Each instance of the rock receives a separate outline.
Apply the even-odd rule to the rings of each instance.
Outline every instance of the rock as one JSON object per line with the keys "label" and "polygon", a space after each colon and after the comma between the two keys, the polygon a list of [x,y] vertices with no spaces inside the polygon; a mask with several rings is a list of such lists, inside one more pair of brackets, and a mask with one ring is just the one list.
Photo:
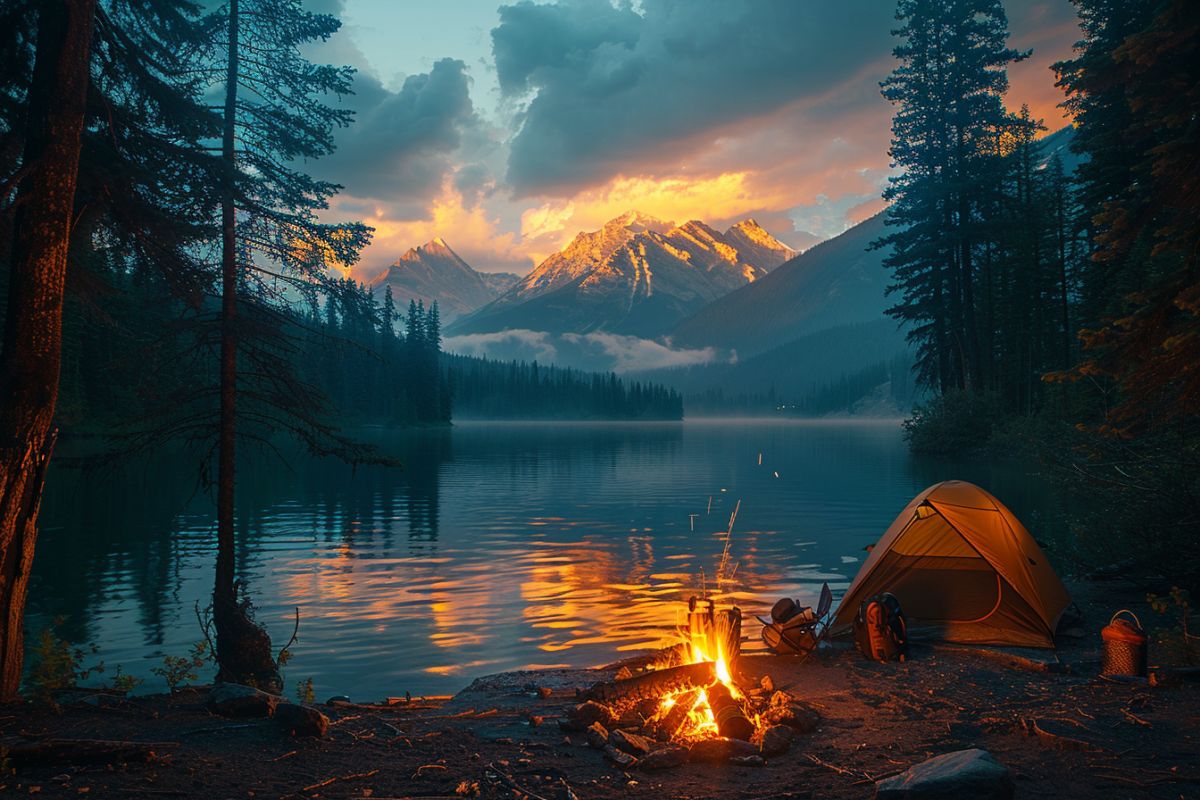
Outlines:
{"label": "rock", "polygon": [[774,685],[773,681],[769,675],[765,675],[760,682],[760,686],[764,692],[770,693],[774,691]]}
{"label": "rock", "polygon": [[986,750],[970,749],[940,755],[912,767],[904,773],[876,782],[874,800],[950,800],[967,797],[977,800],[1010,800],[1014,793],[1014,785],[1009,770],[997,761]]}
{"label": "rock", "polygon": [[688,759],[689,751],[685,748],[676,745],[672,745],[650,752],[639,761],[639,767],[646,770],[657,770],[673,768],[681,765]]}
{"label": "rock", "polygon": [[593,722],[598,722],[606,728],[612,728],[616,720],[610,708],[597,702],[589,700],[568,710],[566,716],[566,721],[574,730],[586,730]]}
{"label": "rock", "polygon": [[542,686],[537,688],[537,693],[539,697],[544,699],[550,697],[553,692],[549,687]]}
{"label": "rock", "polygon": [[646,737],[618,729],[612,731],[608,737],[608,743],[619,749],[636,756],[646,755],[652,748],[652,741]]}
{"label": "rock", "polygon": [[287,702],[282,702],[276,705],[273,718],[294,736],[305,736],[322,737],[327,733],[329,725],[329,719],[317,709],[311,706]]}
{"label": "rock", "polygon": [[345,695],[338,695],[330,697],[326,702],[325,705],[346,704],[351,704],[352,702],[350,697]]}
{"label": "rock", "polygon": [[765,760],[759,755],[748,755],[744,756],[735,756],[728,759],[728,763],[739,766],[756,767],[761,767],[765,766]]}
{"label": "rock", "polygon": [[775,698],[782,694],[777,692],[772,699],[772,704],[762,716],[763,720],[772,725],[785,725],[791,728],[796,732],[802,734],[811,732],[817,728],[821,718],[819,712],[809,705],[800,701],[790,700],[784,703],[776,703]]}
{"label": "rock", "polygon": [[211,689],[208,699],[208,706],[213,712],[222,716],[239,718],[262,717],[271,716],[280,698],[252,687],[229,683],[217,683]]}
{"label": "rock", "polygon": [[777,725],[767,729],[763,734],[761,744],[761,753],[766,756],[773,756],[785,753],[790,747],[795,736],[794,729],[784,725]]}
{"label": "rock", "polygon": [[586,737],[589,745],[594,748],[603,751],[608,744],[609,735],[607,730],[598,722],[594,722],[586,729]]}
{"label": "rock", "polygon": [[689,750],[689,761],[698,762],[723,762],[735,757],[757,755],[759,750],[755,745],[742,740],[722,738],[713,738],[699,741],[693,744]]}
{"label": "rock", "polygon": [[625,768],[631,767],[637,763],[638,759],[632,755],[616,748],[609,744],[604,751],[606,757],[615,764],[620,767]]}

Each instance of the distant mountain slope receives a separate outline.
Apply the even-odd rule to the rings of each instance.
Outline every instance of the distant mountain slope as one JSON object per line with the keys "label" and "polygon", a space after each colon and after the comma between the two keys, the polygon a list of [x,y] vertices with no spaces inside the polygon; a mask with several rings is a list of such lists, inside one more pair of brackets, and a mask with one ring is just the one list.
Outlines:
{"label": "distant mountain slope", "polygon": [[718,389],[731,396],[740,392],[765,393],[772,388],[782,397],[796,398],[810,392],[816,387],[874,364],[891,359],[907,351],[903,333],[893,320],[878,318],[872,321],[831,327],[794,339],[752,357],[732,362],[713,362],[696,366],[631,373],[631,377],[663,383],[687,396]]}
{"label": "distant mountain slope", "polygon": [[775,269],[767,276],[720,298],[682,322],[672,331],[672,343],[678,347],[713,347],[735,350],[743,357],[765,351],[805,335],[832,326],[879,320],[889,304],[884,295],[890,276],[883,266],[886,250],[869,250],[870,243],[884,234],[883,214],[879,214],[812,248]]}
{"label": "distant mountain slope", "polygon": [[652,337],[665,333],[676,322],[733,289],[759,279],[795,253],[749,219],[721,233],[694,219],[678,227],[634,211],[610,221],[598,231],[580,233],[565,249],[551,256],[501,297],[448,329],[451,336],[519,329],[557,333],[585,333],[597,331]]}
{"label": "distant mountain slope", "polygon": [[518,276],[505,273],[489,274],[477,272],[452,250],[442,238],[438,237],[424,245],[411,249],[398,258],[387,271],[372,283],[372,288],[381,295],[385,286],[391,286],[394,300],[401,311],[413,300],[421,301],[427,306],[436,300],[443,320],[451,320],[475,310],[491,301],[518,280]]}
{"label": "distant mountain slope", "polygon": [[498,297],[510,289],[521,280],[521,276],[513,273],[502,272],[498,273],[486,272],[480,272],[479,274],[485,284],[489,289],[493,293],[494,297]]}

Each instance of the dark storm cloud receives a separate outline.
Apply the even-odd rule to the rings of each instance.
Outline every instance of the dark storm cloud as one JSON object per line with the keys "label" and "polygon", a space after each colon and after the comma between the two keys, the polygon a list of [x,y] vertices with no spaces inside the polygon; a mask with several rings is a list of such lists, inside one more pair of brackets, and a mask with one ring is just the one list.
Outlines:
{"label": "dark storm cloud", "polygon": [[511,97],[530,95],[510,152],[508,180],[518,195],[565,190],[593,184],[679,146],[711,140],[720,130],[836,85],[890,51],[891,4],[873,0],[743,0],[645,0],[639,13],[628,6],[615,7],[604,0],[570,0],[553,6],[524,2],[500,8],[500,25],[493,30],[493,49],[501,90]]}
{"label": "dark storm cloud", "polygon": [[[606,0],[567,0],[550,6],[524,1],[500,8],[500,24],[492,31],[493,53],[502,92],[511,99],[529,101],[520,116],[508,159],[508,182],[517,195],[565,193],[669,159],[681,163],[722,137],[744,133],[748,121],[790,106],[817,103],[807,114],[842,114],[848,122],[865,108],[887,109],[878,96],[878,82],[890,70],[895,3],[882,0],[644,0],[640,9]],[[1046,37],[1061,39],[1075,16],[1068,0],[1011,0],[1007,5],[1015,38],[1041,48]],[[842,134],[851,139],[859,133],[848,125]]]}
{"label": "dark storm cloud", "polygon": [[316,163],[314,171],[347,187],[348,192],[360,197],[384,198],[391,202],[406,199],[427,199],[438,191],[445,176],[454,170],[453,157],[469,130],[479,125],[469,94],[469,79],[463,61],[446,58],[436,62],[430,72],[407,76],[398,92],[390,91],[371,75],[361,72],[355,75],[354,92],[345,102],[357,113],[351,126],[336,133],[336,152]]}

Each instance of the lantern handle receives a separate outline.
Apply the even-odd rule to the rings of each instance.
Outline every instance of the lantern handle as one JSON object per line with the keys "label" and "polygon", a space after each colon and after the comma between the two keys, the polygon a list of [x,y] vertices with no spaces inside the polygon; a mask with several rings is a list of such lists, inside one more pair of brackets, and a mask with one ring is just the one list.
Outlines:
{"label": "lantern handle", "polygon": [[1138,630],[1143,630],[1140,621],[1135,613],[1128,609],[1121,609],[1112,616],[1109,625],[1113,624],[1121,614],[1127,614],[1132,617],[1137,626]]}

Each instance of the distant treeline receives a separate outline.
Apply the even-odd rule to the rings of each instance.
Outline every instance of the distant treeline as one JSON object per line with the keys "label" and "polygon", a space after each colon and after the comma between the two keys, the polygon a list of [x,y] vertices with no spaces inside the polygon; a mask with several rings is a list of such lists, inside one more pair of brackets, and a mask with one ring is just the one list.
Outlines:
{"label": "distant treeline", "polygon": [[[801,395],[778,392],[773,385],[767,392],[742,392],[726,394],[723,389],[713,389],[685,396],[685,408],[689,415],[732,415],[821,417],[837,412],[855,411],[855,404],[876,396],[898,412],[907,411],[914,401],[911,357],[900,353],[889,360],[880,362],[830,381],[812,383],[808,391]],[[878,413],[878,409],[864,410],[870,413]]]}
{"label": "distant treeline", "polygon": [[580,419],[677,420],[683,418],[683,401],[678,393],[660,385],[633,381],[627,383],[612,373],[605,375],[520,361],[504,362],[459,355],[443,355],[445,371],[455,394],[455,414],[460,417],[483,419]]}
{"label": "distant treeline", "polygon": [[[380,301],[363,285],[348,279],[338,282],[322,303],[293,309],[282,322],[288,342],[274,354],[289,361],[299,380],[324,399],[339,424],[429,425],[448,424],[453,416],[496,419],[682,419],[681,395],[658,384],[624,381],[614,376],[519,362],[509,363],[442,353],[439,307],[413,303],[402,312],[396,308],[389,290]],[[215,367],[203,357],[205,327],[191,321],[184,308],[169,299],[154,276],[105,260],[99,252],[90,264],[94,293],[71,293],[67,308],[59,421],[65,429],[98,433],[172,429],[174,422],[216,403],[211,393],[197,395],[193,388],[212,379]],[[253,321],[255,308],[245,314]]]}

